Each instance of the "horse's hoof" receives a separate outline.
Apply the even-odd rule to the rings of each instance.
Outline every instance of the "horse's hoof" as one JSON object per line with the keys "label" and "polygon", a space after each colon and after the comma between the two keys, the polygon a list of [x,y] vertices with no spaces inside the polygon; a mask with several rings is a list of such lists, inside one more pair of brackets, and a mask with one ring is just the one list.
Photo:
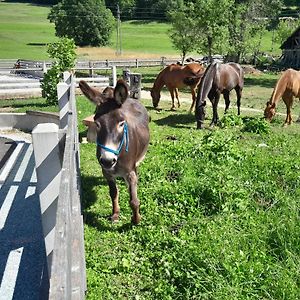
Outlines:
{"label": "horse's hoof", "polygon": [[172,106],[171,111],[176,111],[176,109],[177,108],[173,107]]}

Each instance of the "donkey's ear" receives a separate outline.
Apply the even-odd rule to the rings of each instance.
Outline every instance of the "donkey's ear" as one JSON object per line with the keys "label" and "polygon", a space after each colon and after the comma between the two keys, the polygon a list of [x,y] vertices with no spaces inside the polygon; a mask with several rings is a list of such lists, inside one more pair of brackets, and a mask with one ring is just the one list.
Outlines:
{"label": "donkey's ear", "polygon": [[79,86],[84,95],[91,101],[95,104],[98,105],[104,102],[104,98],[102,94],[97,90],[91,87],[83,80],[82,79],[79,83]]}
{"label": "donkey's ear", "polygon": [[125,102],[128,97],[128,87],[124,80],[118,80],[117,84],[114,90],[114,96],[115,100],[120,106]]}

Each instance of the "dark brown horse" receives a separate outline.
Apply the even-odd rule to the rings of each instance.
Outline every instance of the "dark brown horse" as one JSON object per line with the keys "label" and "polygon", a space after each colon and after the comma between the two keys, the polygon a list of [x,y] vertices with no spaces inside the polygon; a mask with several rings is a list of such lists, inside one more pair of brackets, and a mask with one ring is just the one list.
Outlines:
{"label": "dark brown horse", "polygon": [[170,65],[163,69],[158,75],[155,81],[151,90],[151,94],[154,108],[156,108],[160,100],[160,93],[161,89],[165,86],[167,87],[170,93],[172,100],[172,105],[171,109],[174,110],[175,108],[174,97],[175,95],[178,103],[178,108],[180,105],[178,94],[178,88],[189,86],[191,91],[192,97],[192,104],[190,110],[192,112],[196,99],[196,88],[204,72],[204,68],[201,64],[197,63],[190,63],[184,66],[174,64]]}
{"label": "dark brown horse", "polygon": [[109,187],[113,208],[111,220],[118,221],[120,211],[118,199],[118,191],[115,179],[117,177],[123,177],[128,185],[130,196],[130,205],[133,211],[132,222],[137,225],[141,219],[139,211],[139,201],[137,195],[137,166],[143,159],[146,153],[149,142],[149,130],[148,125],[149,119],[147,111],[138,101],[128,98],[128,87],[124,81],[119,80],[114,90],[108,88],[102,93],[91,87],[84,81],[80,81],[79,85],[84,95],[96,105],[96,112],[94,118],[97,128],[97,158],[102,168],[103,175],[107,180]]}
{"label": "dark brown horse", "polygon": [[238,115],[240,115],[240,107],[242,91],[244,84],[244,73],[242,68],[239,64],[235,63],[230,63],[222,64],[217,62],[213,62],[206,70],[198,87],[197,99],[196,104],[195,114],[197,122],[197,128],[201,129],[205,118],[205,114],[206,98],[208,97],[212,103],[213,113],[213,117],[211,122],[211,126],[218,123],[218,115],[217,108],[221,93],[223,94],[225,101],[225,113],[227,112],[230,104],[230,100],[229,96],[232,89],[235,89],[237,97],[237,101]]}
{"label": "dark brown horse", "polygon": [[[294,97],[300,99],[300,72],[293,69],[289,69],[284,71],[278,80],[274,88],[270,101],[267,102],[265,110],[264,115],[267,120],[271,121],[274,116],[276,112],[276,107],[280,99],[282,98],[286,106],[287,110],[287,114],[285,122],[285,125],[290,125],[292,122],[291,110],[293,103]],[[298,121],[298,123],[300,119],[300,115]]]}

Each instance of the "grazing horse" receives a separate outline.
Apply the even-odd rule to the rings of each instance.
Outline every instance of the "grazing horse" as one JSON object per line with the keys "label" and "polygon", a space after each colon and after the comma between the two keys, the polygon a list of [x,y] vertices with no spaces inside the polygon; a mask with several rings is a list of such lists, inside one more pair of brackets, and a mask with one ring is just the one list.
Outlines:
{"label": "grazing horse", "polygon": [[[293,69],[289,69],[284,71],[278,80],[276,84],[272,93],[271,99],[267,102],[265,110],[264,115],[267,120],[271,121],[274,116],[276,112],[275,110],[276,106],[281,98],[282,98],[286,106],[287,110],[287,115],[284,125],[290,125],[292,121],[291,110],[292,105],[294,97],[299,98],[300,100],[300,72]],[[299,118],[300,120],[300,115]]]}
{"label": "grazing horse", "polygon": [[155,81],[151,90],[151,94],[154,108],[156,108],[160,100],[160,93],[161,89],[165,86],[167,87],[170,93],[172,100],[172,105],[171,109],[174,110],[175,109],[174,98],[174,94],[178,102],[178,107],[180,107],[180,103],[178,95],[178,89],[189,85],[191,92],[193,101],[190,110],[191,112],[193,108],[196,100],[196,88],[204,72],[204,68],[201,64],[197,63],[189,63],[188,65],[182,66],[176,64],[172,64],[163,69],[158,75]]}
{"label": "grazing horse", "polygon": [[94,118],[97,129],[97,150],[96,152],[97,158],[102,168],[102,172],[108,183],[113,208],[112,212],[111,221],[118,221],[120,211],[118,199],[118,190],[116,184],[116,177],[123,177],[128,185],[130,196],[130,205],[133,213],[131,221],[135,224],[139,224],[141,217],[139,211],[139,201],[137,195],[137,166],[143,159],[146,153],[149,142],[149,130],[148,126],[149,118],[147,111],[138,101],[128,98],[128,87],[124,81],[119,80],[114,90],[110,88],[101,93],[88,85],[85,81],[80,81],[79,86],[86,97],[96,105],[96,110]]}
{"label": "grazing horse", "polygon": [[205,117],[205,110],[206,102],[205,100],[207,96],[212,103],[213,113],[213,117],[211,122],[211,126],[218,123],[218,117],[217,108],[220,97],[222,93],[225,101],[225,113],[227,112],[230,104],[230,100],[229,96],[232,89],[235,89],[237,97],[237,101],[238,115],[240,115],[240,104],[243,86],[244,86],[244,73],[242,68],[239,64],[235,63],[228,63],[224,64],[216,62],[212,62],[206,70],[198,87],[197,99],[196,104],[195,114],[197,122],[197,128],[201,130]]}

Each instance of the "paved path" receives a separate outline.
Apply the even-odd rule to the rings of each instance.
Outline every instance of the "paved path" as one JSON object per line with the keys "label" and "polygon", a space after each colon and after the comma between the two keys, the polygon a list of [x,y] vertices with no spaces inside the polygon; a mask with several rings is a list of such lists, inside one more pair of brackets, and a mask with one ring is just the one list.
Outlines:
{"label": "paved path", "polygon": [[[43,238],[39,200],[35,192],[36,188],[36,175],[34,167],[35,165],[31,141],[21,140],[16,141],[14,151],[7,160],[0,172],[0,299],[6,300],[15,299],[45,299],[45,291],[47,279],[44,271],[45,261],[45,248]],[[11,165],[11,170],[6,169],[7,164]],[[2,146],[5,140],[2,137]]]}

